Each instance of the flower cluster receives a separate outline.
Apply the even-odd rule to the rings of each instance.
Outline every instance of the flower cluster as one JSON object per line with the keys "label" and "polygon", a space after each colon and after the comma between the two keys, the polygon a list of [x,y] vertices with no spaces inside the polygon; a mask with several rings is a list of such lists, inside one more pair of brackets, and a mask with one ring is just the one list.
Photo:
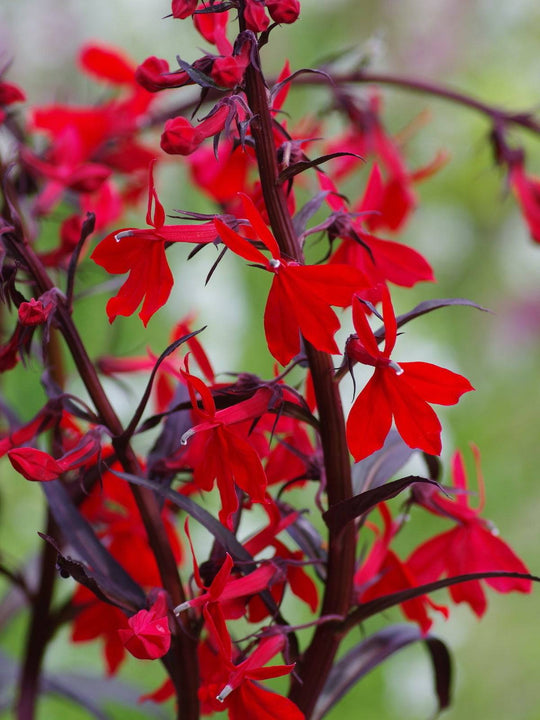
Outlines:
{"label": "flower cluster", "polygon": [[[23,663],[18,716],[32,717],[46,645],[57,629],[69,621],[73,643],[101,640],[106,673],[114,677],[128,656],[162,663],[168,677],[140,700],[162,702],[174,696],[182,720],[227,710],[230,720],[301,720],[334,706],[352,682],[409,641],[432,640],[433,610],[448,618],[450,607],[433,603],[430,592],[448,587],[453,603],[466,602],[479,618],[487,608],[485,585],[498,592],[531,592],[531,577],[525,565],[473,504],[461,452],[453,454],[450,485],[441,485],[442,424],[432,405],[455,406],[474,387],[461,373],[425,361],[399,361],[398,329],[425,313],[456,304],[475,306],[464,299],[431,300],[396,316],[393,290],[436,280],[428,260],[398,238],[417,205],[416,184],[434,174],[448,159],[441,153],[423,168],[410,168],[405,149],[385,127],[379,92],[360,95],[337,77],[331,84],[333,106],[342,119],[342,130],[329,139],[324,119],[305,118],[294,126],[281,111],[299,76],[286,63],[275,82],[264,78],[259,51],[279,25],[297,22],[299,0],[172,0],[171,18],[189,20],[209,50],[192,62],[149,57],[138,66],[118,50],[91,43],[79,53],[81,70],[108,87],[104,100],[92,106],[61,104],[33,108],[24,124],[10,106],[26,97],[15,85],[0,81],[0,123],[19,140],[16,159],[1,172],[6,199],[0,224],[0,297],[8,330],[0,348],[0,372],[7,373],[29,358],[42,364],[46,403],[30,421],[4,399],[0,451],[23,479],[40,484],[47,501],[49,519],[39,588],[19,583],[33,614],[27,646],[39,661]],[[265,348],[275,370],[269,379],[254,374],[252,367],[221,380],[219,359],[207,355],[206,338],[213,330],[196,327],[196,309],[182,306],[166,350],[129,357],[91,357],[76,321],[74,283],[80,265],[127,278],[107,284],[106,317],[116,326],[137,312],[145,328],[169,301],[175,279],[171,257],[178,243],[190,245],[190,254],[217,252],[217,260],[207,263],[210,282],[224,254],[260,281]],[[497,113],[493,140],[534,239],[540,241],[539,183],[525,175],[523,152],[507,146]],[[209,214],[183,212],[170,222],[158,195],[160,163],[179,162],[210,205]],[[398,606],[414,629],[392,626],[356,645],[357,669],[346,673],[347,657],[336,660],[341,639],[370,616]],[[121,421],[103,382],[128,379],[136,373],[145,374],[146,386],[126,422]],[[453,526],[425,539],[404,559],[398,547],[410,517],[420,524],[423,510]],[[159,96],[189,85],[201,91],[192,116],[156,113]],[[358,364],[372,374],[344,413],[339,384],[348,371],[358,378]],[[448,650],[440,643],[441,662],[434,662],[440,707],[447,706],[450,680]],[[117,228],[126,209],[147,198],[146,223]],[[52,591],[57,566],[63,578],[74,578],[67,603],[57,608]],[[59,337],[63,339],[86,395],[71,393]],[[395,478],[414,453],[425,465],[425,474]],[[44,223],[57,222],[57,243],[44,249],[39,236]],[[284,675],[291,681],[288,695],[275,693],[263,682]],[[322,236],[329,248],[323,260],[312,238]],[[291,621],[291,605],[303,610],[301,627]],[[484,493],[478,451],[474,448],[480,497]],[[215,327],[225,317],[225,301],[212,318]],[[343,195],[342,184],[352,178],[353,194]],[[342,325],[352,330],[344,342],[337,333]],[[314,633],[309,641],[298,631],[307,625]],[[405,513],[391,500],[401,494]],[[191,548],[192,569],[184,567]],[[358,173],[367,165],[363,186]],[[151,430],[152,441],[138,441]]]}

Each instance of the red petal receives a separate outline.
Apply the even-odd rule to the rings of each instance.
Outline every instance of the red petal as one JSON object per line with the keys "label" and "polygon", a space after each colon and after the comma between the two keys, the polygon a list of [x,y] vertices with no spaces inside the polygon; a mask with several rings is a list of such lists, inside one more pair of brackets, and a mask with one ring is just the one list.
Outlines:
{"label": "red petal", "polygon": [[392,369],[384,370],[383,380],[385,388],[395,421],[396,427],[402,438],[409,447],[421,449],[430,454],[439,455],[442,449],[440,436],[441,430],[440,422],[432,408],[403,381],[403,375],[396,375]]}
{"label": "red petal", "polygon": [[350,411],[347,421],[347,440],[350,451],[356,461],[363,459],[382,447],[392,425],[392,411],[385,390],[380,370],[376,370],[374,374],[356,400]]}
{"label": "red petal", "polygon": [[218,218],[215,218],[213,222],[218,233],[223,243],[236,254],[251,262],[262,264],[266,267],[267,262],[267,258],[246,239],[230,228]]}
{"label": "red petal", "polygon": [[283,285],[275,275],[269,294],[264,315],[264,325],[268,349],[272,355],[284,367],[300,350],[299,326],[294,313],[294,305],[292,305]]}
{"label": "red petal", "polygon": [[399,364],[403,371],[401,382],[405,382],[415,393],[427,402],[444,405],[452,405],[457,403],[463,393],[475,390],[465,377],[446,369],[429,363],[419,362],[405,362]]}
{"label": "red petal", "polygon": [[110,47],[94,45],[87,45],[82,50],[79,57],[80,62],[83,68],[87,71],[100,79],[104,79],[117,84],[134,84],[135,65],[129,59],[114,48]]}

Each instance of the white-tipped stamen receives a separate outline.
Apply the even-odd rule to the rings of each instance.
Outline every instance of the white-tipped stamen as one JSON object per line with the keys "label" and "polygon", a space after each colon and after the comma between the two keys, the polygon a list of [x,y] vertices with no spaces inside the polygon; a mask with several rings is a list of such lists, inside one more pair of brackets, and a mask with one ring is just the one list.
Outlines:
{"label": "white-tipped stamen", "polygon": [[279,268],[281,264],[281,262],[279,259],[271,258],[269,261],[270,268],[271,267],[275,269]]}
{"label": "white-tipped stamen", "polygon": [[399,364],[392,360],[390,360],[389,365],[395,372],[398,376],[399,375],[403,374],[404,370],[399,366]]}
{"label": "white-tipped stamen", "polygon": [[191,436],[192,436],[196,433],[192,430],[194,429],[190,429],[184,433],[181,437],[180,440],[180,444],[183,445],[187,445],[187,443]]}
{"label": "white-tipped stamen", "polygon": [[175,607],[173,611],[175,615],[178,615],[185,610],[187,610],[190,606],[190,601],[186,601],[182,603]]}
{"label": "white-tipped stamen", "polygon": [[119,242],[124,238],[133,236],[133,234],[132,230],[127,230],[119,232],[115,236],[115,242]]}
{"label": "white-tipped stamen", "polygon": [[227,684],[216,697],[216,698],[219,702],[223,703],[226,698],[231,694],[234,688],[229,684]]}

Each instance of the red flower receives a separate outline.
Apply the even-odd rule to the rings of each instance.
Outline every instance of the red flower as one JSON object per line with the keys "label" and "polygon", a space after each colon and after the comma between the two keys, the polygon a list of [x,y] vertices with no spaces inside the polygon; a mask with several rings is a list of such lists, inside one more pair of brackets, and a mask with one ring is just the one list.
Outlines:
{"label": "red flower", "polygon": [[[219,515],[221,522],[231,528],[232,516],[238,506],[238,500],[235,485],[245,491],[254,502],[264,503],[266,496],[266,477],[259,456],[248,440],[234,430],[231,426],[259,417],[267,411],[272,395],[270,388],[262,387],[250,398],[223,410],[217,411],[211,392],[201,380],[185,371],[181,371],[188,385],[194,413],[201,421],[182,436],[182,443],[186,444],[189,438],[194,437],[188,450],[193,461],[195,483],[205,491],[211,490],[216,480],[222,505]],[[197,407],[196,392],[200,395],[202,402],[202,410]]]}
{"label": "red flower", "polygon": [[119,630],[118,632],[123,645],[133,656],[139,659],[158,659],[168,652],[171,642],[171,633],[169,627],[167,615],[167,605],[165,593],[161,590],[156,601],[149,610],[141,610],[128,619],[128,628]]}
{"label": "red flower", "polygon": [[210,639],[217,649],[215,672],[209,676],[210,686],[201,689],[204,699],[209,700],[209,692],[214,690],[217,702],[213,707],[214,711],[227,708],[230,720],[245,720],[249,718],[260,720],[302,720],[304,716],[292,701],[274,693],[261,686],[258,681],[285,675],[290,673],[295,665],[276,665],[264,667],[268,661],[285,648],[285,637],[280,634],[263,637],[253,652],[242,662],[234,664],[233,647],[220,607],[215,603],[205,607],[205,620]]}
{"label": "red flower", "polygon": [[363,285],[363,276],[356,269],[342,265],[320,266],[308,266],[284,259],[281,255],[277,242],[267,227],[262,217],[249,197],[242,195],[245,214],[256,236],[272,254],[269,260],[245,238],[216,218],[214,222],[222,240],[232,251],[249,261],[260,265],[274,276],[266,306],[264,318],[265,332],[269,351],[282,365],[286,365],[300,350],[300,333],[319,350],[331,353],[340,352],[333,337],[340,324],[330,305],[345,307],[350,304],[352,295]]}
{"label": "red flower", "polygon": [[177,614],[191,607],[204,607],[210,603],[220,603],[225,617],[234,618],[241,617],[244,613],[246,601],[252,596],[268,588],[271,582],[279,572],[277,567],[271,563],[265,563],[246,575],[239,577],[231,575],[234,564],[231,556],[227,553],[223,564],[208,587],[203,584],[193,551],[192,547],[194,574],[195,580],[199,588],[204,591],[202,594],[177,606],[173,611]]}
{"label": "red flower", "polygon": [[383,288],[383,314],[385,326],[385,344],[383,352],[379,350],[376,339],[369,325],[361,301],[355,298],[353,305],[353,320],[357,335],[351,337],[347,343],[346,352],[350,359],[375,367],[375,372],[351,408],[347,422],[347,439],[350,450],[357,462],[381,448],[394,420],[398,431],[406,444],[413,448],[419,448],[430,454],[438,455],[441,451],[441,425],[435,413],[428,403],[451,405],[456,403],[462,394],[473,389],[466,378],[436,365],[422,362],[406,362],[398,364],[390,358],[397,336],[397,328],[395,316],[388,290]]}
{"label": "red flower", "polygon": [[[391,549],[390,544],[398,529],[397,525],[393,523],[389,512],[385,504],[381,502],[378,506],[384,525],[384,530],[381,535],[379,529],[374,527],[377,537],[365,561],[357,571],[354,578],[354,584],[358,602],[362,603],[409,588],[417,586],[419,582],[409,566],[401,561]],[[400,607],[407,618],[418,623],[423,633],[427,633],[433,622],[428,614],[428,609],[438,610],[447,619],[448,611],[446,607],[434,604],[426,594],[402,603]]]}
{"label": "red flower", "polygon": [[[457,524],[454,528],[426,541],[413,552],[407,561],[407,565],[420,583],[427,583],[438,580],[442,576],[451,577],[464,574],[497,571],[528,573],[528,569],[512,550],[497,534],[489,522],[479,516],[483,503],[476,509],[471,506],[462,454],[457,452],[452,459],[452,475],[454,488],[457,494],[456,500],[452,501],[431,486],[422,486],[418,494],[415,488],[415,501],[434,514],[455,519]],[[483,615],[487,606],[485,593],[480,580],[472,580],[451,586],[448,590],[455,603],[466,602],[479,618]],[[503,578],[487,578],[482,581],[500,593],[516,592],[529,593],[533,587],[531,581],[526,579],[501,577]],[[479,469],[479,457],[475,449],[480,488],[483,493],[483,486]]]}
{"label": "red flower", "polygon": [[144,229],[127,228],[110,234],[104,238],[91,255],[92,259],[111,273],[119,274],[129,272],[129,276],[116,295],[108,301],[106,310],[111,323],[119,315],[128,316],[133,314],[142,301],[143,305],[139,315],[145,326],[154,313],[166,303],[173,285],[173,277],[166,259],[165,249],[166,243],[177,242],[212,243],[218,236],[212,223],[193,225],[165,225],[165,212],[158,198],[153,179],[153,162],[149,170],[149,194],[146,221],[150,228]]}

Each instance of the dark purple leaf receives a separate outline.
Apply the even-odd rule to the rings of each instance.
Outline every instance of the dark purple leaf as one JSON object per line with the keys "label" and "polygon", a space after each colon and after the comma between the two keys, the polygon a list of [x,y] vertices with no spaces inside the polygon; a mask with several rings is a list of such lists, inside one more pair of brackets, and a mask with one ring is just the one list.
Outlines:
{"label": "dark purple leaf", "polygon": [[64,538],[84,562],[88,566],[85,570],[86,574],[94,580],[106,597],[115,598],[117,603],[134,610],[142,608],[146,606],[146,595],[142,589],[113,557],[96,536],[91,526],[74,505],[65,489],[59,481],[55,480],[50,482],[40,484],[46,496],[52,514]]}
{"label": "dark purple leaf", "polygon": [[71,255],[67,273],[66,304],[68,308],[72,307],[74,283],[75,274],[83,245],[86,239],[93,233],[95,226],[95,214],[91,212],[87,212],[86,217],[82,224],[80,236],[76,246]]}
{"label": "dark purple leaf", "polygon": [[[396,321],[398,328],[416,318],[433,311],[444,307],[453,306],[467,306],[472,307],[484,312],[490,312],[488,309],[473,302],[467,299],[461,298],[449,298],[445,299],[435,299],[422,302],[410,311],[404,314],[397,316]],[[383,340],[385,333],[384,328],[380,328],[374,333],[378,341]]]}
{"label": "dark purple leaf", "polygon": [[[286,531],[303,552],[307,559],[312,560],[314,570],[320,580],[324,582],[326,578],[326,570],[327,554],[325,546],[326,542],[319,532],[307,518],[303,513],[297,519],[286,528]],[[294,510],[288,505],[279,501],[277,503],[282,513],[287,514]]]}
{"label": "dark purple leaf", "polygon": [[509,578],[526,579],[540,583],[540,577],[525,573],[501,571],[485,571],[487,572],[469,573],[443,579],[386,595],[359,605],[347,618],[345,622],[346,627],[349,628],[385,610],[407,601],[446,587],[469,581],[493,578]]}
{"label": "dark purple leaf", "polygon": [[294,163],[283,170],[279,175],[276,182],[280,184],[284,183],[285,181],[306,170],[317,166],[337,157],[348,156],[353,156],[363,160],[363,158],[355,153],[342,151],[344,152],[337,152],[321,156],[312,160],[304,160]]}
{"label": "dark purple leaf", "polygon": [[349,498],[332,506],[323,514],[323,518],[330,531],[335,532],[345,527],[348,523],[356,518],[369,512],[378,504],[396,496],[412,484],[417,482],[433,484],[440,488],[440,486],[432,480],[418,476],[411,475],[382,485]]}
{"label": "dark purple leaf", "polygon": [[435,688],[438,700],[439,712],[450,704],[451,666],[451,658],[446,645],[440,640],[430,635],[424,636],[418,628],[410,625],[394,625],[377,632],[353,648],[334,665],[315,707],[311,720],[321,720],[358,681],[396,652],[416,642],[425,642],[430,655],[434,672]]}
{"label": "dark purple leaf", "polygon": [[[395,429],[391,429],[382,448],[364,459],[354,464],[352,468],[352,475],[353,489],[356,494],[381,485],[386,482],[401,469],[416,451],[405,444],[400,435]],[[430,474],[430,479],[434,479]]]}
{"label": "dark purple leaf", "polygon": [[326,197],[328,196],[328,191],[321,191],[308,201],[303,206],[294,216],[292,221],[296,236],[299,237],[303,236],[306,229],[308,220],[319,210]]}

